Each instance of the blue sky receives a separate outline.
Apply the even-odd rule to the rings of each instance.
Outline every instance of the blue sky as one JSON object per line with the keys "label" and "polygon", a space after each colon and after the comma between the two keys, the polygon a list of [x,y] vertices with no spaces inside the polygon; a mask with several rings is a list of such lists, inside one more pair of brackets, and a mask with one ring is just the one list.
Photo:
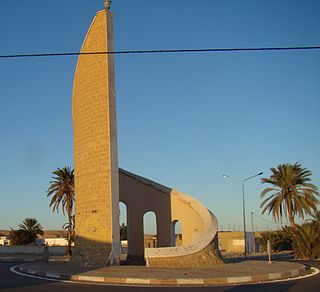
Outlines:
{"label": "blue sky", "polygon": [[[320,187],[319,129],[320,123],[320,51],[309,51],[176,54],[164,55],[129,55],[116,57],[116,77],[119,145],[119,162],[121,167],[192,195],[213,211],[223,229],[242,227],[241,180],[262,171],[269,177],[270,168],[286,162],[299,162],[313,172],[313,183]],[[59,167],[73,164],[73,145],[71,113],[71,96],[76,57],[55,57],[32,59],[0,59],[0,164],[0,196],[1,200],[0,229],[15,228],[26,217],[36,217],[46,229],[60,228],[66,220],[61,214],[52,214],[48,206],[47,190],[52,171]],[[320,45],[320,2],[315,0],[304,1],[204,0],[199,1],[183,0],[114,0],[112,7],[115,17],[115,50],[295,46]],[[86,33],[97,10],[102,8],[102,0],[11,1],[2,0],[0,4],[0,54],[66,52],[79,52]],[[259,194],[263,188],[258,178],[246,182],[246,196],[247,220],[250,227],[250,211],[261,214]],[[255,217],[258,230],[277,226]],[[223,174],[229,175],[230,179],[223,179]]]}

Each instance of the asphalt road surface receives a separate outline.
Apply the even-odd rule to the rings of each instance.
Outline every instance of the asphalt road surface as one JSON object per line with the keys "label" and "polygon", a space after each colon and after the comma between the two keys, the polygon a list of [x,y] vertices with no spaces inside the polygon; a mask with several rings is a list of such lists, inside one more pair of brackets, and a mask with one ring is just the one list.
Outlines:
{"label": "asphalt road surface", "polygon": [[[196,287],[155,287],[109,286],[97,284],[81,284],[75,283],[55,282],[16,275],[10,271],[10,267],[20,264],[18,263],[8,262],[4,263],[0,263],[0,291],[8,291],[12,292],[19,291],[24,292],[28,291],[43,292],[48,292],[55,291],[64,292],[68,291],[75,292],[91,291],[89,292],[112,291],[120,292],[131,291],[147,292],[170,291],[184,291],[188,292],[195,291],[233,291],[270,291],[274,292],[279,291],[295,291],[300,292],[307,291],[313,292],[311,291],[320,292],[320,274],[308,278],[297,280],[265,284],[248,285],[226,286]],[[307,261],[303,263],[320,269],[320,261]]]}

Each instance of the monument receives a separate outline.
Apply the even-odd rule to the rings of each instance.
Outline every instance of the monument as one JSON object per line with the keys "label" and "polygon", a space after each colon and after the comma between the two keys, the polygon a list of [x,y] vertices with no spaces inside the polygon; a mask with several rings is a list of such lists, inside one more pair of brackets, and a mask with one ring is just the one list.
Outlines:
{"label": "monument", "polygon": [[[119,191],[118,168],[117,139],[116,106],[114,71],[114,56],[110,54],[101,54],[97,55],[80,55],[78,61],[74,78],[73,99],[74,152],[75,184],[76,201],[75,210],[76,238],[76,259],[84,264],[101,266],[109,264],[118,264],[120,251],[119,218]],[[113,51],[113,15],[109,10],[111,1],[105,1],[105,8],[97,13],[86,36],[80,53],[93,52],[102,52]]]}
{"label": "monument", "polygon": [[[118,165],[117,140],[116,103],[114,72],[114,56],[105,52],[113,52],[113,16],[110,10],[111,1],[105,1],[103,10],[99,11],[94,18],[81,48],[81,53],[101,52],[101,54],[80,54],[75,73],[72,103],[74,134],[75,201],[75,248],[72,260],[86,266],[100,267],[110,265],[118,265],[120,257],[119,200],[127,205],[128,254],[128,261],[145,261],[148,267],[201,267],[224,263],[217,246],[217,220],[213,214],[199,202],[190,196],[119,168]],[[158,248],[144,248],[143,215],[151,210],[156,215],[157,235]],[[183,243],[182,247],[175,247],[175,236],[174,227],[177,221],[181,221]]]}

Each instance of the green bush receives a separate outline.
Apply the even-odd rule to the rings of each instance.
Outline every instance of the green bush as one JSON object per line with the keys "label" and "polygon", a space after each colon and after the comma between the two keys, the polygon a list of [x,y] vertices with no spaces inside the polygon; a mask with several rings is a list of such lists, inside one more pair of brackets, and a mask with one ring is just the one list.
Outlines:
{"label": "green bush", "polygon": [[293,250],[296,258],[305,259],[315,259],[320,258],[320,212],[315,212],[314,219],[301,225],[297,225],[296,228],[291,228],[290,232],[293,242]]}
{"label": "green bush", "polygon": [[260,242],[266,251],[267,245],[267,241],[269,240],[271,245],[271,249],[275,252],[281,251],[284,250],[292,250],[292,241],[289,234],[288,234],[286,230],[281,230],[277,231],[270,231],[262,232],[261,234],[262,238],[261,238]]}

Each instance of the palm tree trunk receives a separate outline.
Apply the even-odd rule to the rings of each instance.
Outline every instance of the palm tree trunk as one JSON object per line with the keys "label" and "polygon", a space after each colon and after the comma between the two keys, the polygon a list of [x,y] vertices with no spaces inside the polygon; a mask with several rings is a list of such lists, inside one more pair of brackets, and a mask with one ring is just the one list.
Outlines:
{"label": "palm tree trunk", "polygon": [[69,256],[73,255],[72,254],[71,244],[72,234],[72,229],[71,214],[68,214],[68,220],[69,224],[68,233],[68,249],[67,251]]}
{"label": "palm tree trunk", "polygon": [[288,212],[290,224],[292,228],[296,229],[296,224],[294,220],[294,217],[293,212],[291,206],[288,207]]}

